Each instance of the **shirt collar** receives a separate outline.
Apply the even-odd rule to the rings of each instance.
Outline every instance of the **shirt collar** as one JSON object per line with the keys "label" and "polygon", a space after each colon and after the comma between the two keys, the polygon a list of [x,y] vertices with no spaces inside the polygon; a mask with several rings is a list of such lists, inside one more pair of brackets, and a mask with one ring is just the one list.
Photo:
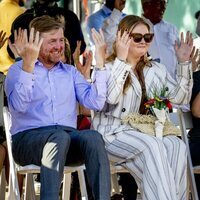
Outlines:
{"label": "shirt collar", "polygon": [[160,24],[164,23],[164,20],[162,20],[158,23],[154,25],[153,24],[149,19],[145,18],[145,17],[143,14],[142,17],[145,21],[145,22],[149,24],[151,30],[149,31],[153,32],[154,29],[152,28],[158,24]]}
{"label": "shirt collar", "polygon": [[[60,61],[55,65],[53,65],[55,66],[50,69],[61,68],[66,68],[64,66],[65,64],[61,61]],[[44,67],[43,63],[38,60],[37,60],[35,64],[37,66]]]}
{"label": "shirt collar", "polygon": [[111,11],[107,6],[103,5],[102,9],[106,15],[110,15],[112,13],[112,9]]}

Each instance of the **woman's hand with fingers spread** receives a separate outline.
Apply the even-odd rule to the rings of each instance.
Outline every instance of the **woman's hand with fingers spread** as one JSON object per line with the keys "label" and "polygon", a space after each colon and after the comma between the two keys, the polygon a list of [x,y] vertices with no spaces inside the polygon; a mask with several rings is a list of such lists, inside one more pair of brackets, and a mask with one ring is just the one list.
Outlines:
{"label": "woman's hand with fingers spread", "polygon": [[0,32],[0,50],[2,48],[5,43],[7,39],[6,35],[6,31],[5,33],[2,29]]}
{"label": "woman's hand with fingers spread", "polygon": [[103,33],[101,29],[100,30],[99,32],[97,31],[93,28],[91,29],[92,33],[92,37],[95,45],[95,54],[96,66],[99,68],[103,68],[104,66],[106,54],[106,44],[105,42]]}
{"label": "woman's hand with fingers spread", "polygon": [[190,56],[193,48],[193,43],[192,32],[191,34],[188,30],[184,39],[184,36],[182,31],[181,34],[180,44],[178,44],[177,40],[175,44],[175,49],[177,57],[179,63],[184,63],[182,62],[188,61],[190,60]]}
{"label": "woman's hand with fingers spread", "polygon": [[122,35],[121,30],[119,30],[117,34],[116,41],[116,48],[117,58],[121,60],[126,61],[128,54],[129,49],[131,41],[131,38],[129,37],[129,33],[128,31],[124,31]]}
{"label": "woman's hand with fingers spread", "polygon": [[199,49],[197,49],[194,47],[193,47],[190,57],[190,59],[192,63],[192,70],[195,71],[196,71],[198,67],[200,64],[200,58]]}

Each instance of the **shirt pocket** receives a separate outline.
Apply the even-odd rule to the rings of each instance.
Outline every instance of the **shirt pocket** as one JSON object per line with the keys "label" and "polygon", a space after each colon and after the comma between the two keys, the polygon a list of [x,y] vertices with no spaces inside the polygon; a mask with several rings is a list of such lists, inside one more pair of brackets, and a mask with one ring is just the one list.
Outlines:
{"label": "shirt pocket", "polygon": [[160,33],[162,37],[160,41],[163,46],[164,44],[167,48],[171,49],[174,49],[175,40],[177,39],[176,35],[172,33],[168,32],[162,32]]}

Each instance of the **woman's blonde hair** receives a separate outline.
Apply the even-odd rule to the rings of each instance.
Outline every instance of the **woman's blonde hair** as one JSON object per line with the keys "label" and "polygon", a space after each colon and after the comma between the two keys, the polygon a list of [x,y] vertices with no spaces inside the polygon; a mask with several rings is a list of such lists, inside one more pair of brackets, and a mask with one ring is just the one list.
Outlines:
{"label": "woman's blonde hair", "polygon": [[[120,29],[121,33],[122,34],[123,34],[125,30],[131,33],[134,28],[139,24],[144,24],[150,32],[150,27],[141,17],[133,15],[129,15],[125,17],[120,21],[120,22],[118,26],[118,32]],[[143,69],[149,62],[147,55],[145,55],[141,57],[139,62],[137,64],[135,69],[136,69],[138,74],[139,80],[142,86],[143,84],[144,86],[144,80]],[[107,62],[111,62],[114,61],[117,56],[116,53],[116,42],[114,42],[113,45],[113,52],[106,60]],[[131,78],[130,74],[129,74],[125,82],[123,92],[125,93],[129,87],[131,83]]]}

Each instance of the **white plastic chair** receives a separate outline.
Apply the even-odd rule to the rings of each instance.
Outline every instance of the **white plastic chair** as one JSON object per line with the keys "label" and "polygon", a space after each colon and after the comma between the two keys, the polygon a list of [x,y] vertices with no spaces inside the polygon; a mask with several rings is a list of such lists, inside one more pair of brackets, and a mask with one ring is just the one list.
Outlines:
{"label": "white plastic chair", "polygon": [[[11,144],[12,144],[10,131],[11,121],[11,117],[7,107],[3,107],[3,113],[4,123],[6,135],[7,144],[9,160],[10,164],[10,174],[9,179],[8,196],[8,200],[20,200],[20,196],[18,183],[17,178],[17,173],[26,175],[25,176],[25,186],[24,199],[27,200],[34,200],[36,199],[34,187],[33,174],[38,173],[40,173],[40,167],[35,165],[32,165],[20,166],[15,163],[13,158]],[[71,173],[77,171],[79,179],[81,191],[82,200],[86,200],[88,199],[86,187],[85,178],[83,170],[85,170],[85,165],[81,165],[79,166],[66,166],[64,169],[63,189],[62,196],[62,200],[69,200],[70,198],[71,177]]]}
{"label": "white plastic chair", "polygon": [[191,157],[189,145],[188,138],[188,129],[189,131],[192,127],[193,129],[192,117],[191,112],[183,112],[180,110],[179,109],[178,114],[179,114],[180,126],[182,133],[182,138],[186,145],[188,157],[188,175],[192,197],[195,200],[199,200],[197,192],[197,190],[194,175],[194,173],[199,174],[200,172],[200,166],[197,166],[193,167]]}

